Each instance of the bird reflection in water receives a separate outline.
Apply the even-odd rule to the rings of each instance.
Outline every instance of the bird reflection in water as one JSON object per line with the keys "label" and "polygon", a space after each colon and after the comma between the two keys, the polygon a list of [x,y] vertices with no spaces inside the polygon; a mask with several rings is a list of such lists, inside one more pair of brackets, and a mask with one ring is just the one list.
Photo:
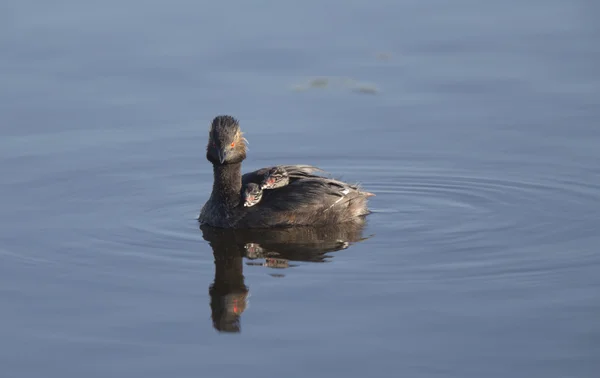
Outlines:
{"label": "bird reflection in water", "polygon": [[[220,332],[241,332],[240,317],[246,308],[249,289],[244,282],[243,270],[244,258],[251,260],[246,265],[256,265],[279,269],[283,269],[295,266],[293,262],[324,262],[331,257],[327,253],[346,249],[352,244],[366,239],[363,235],[365,225],[364,221],[356,223],[341,224],[315,228],[309,227],[300,227],[280,229],[242,230],[215,228],[203,225],[200,227],[204,239],[208,241],[213,250],[215,266],[215,278],[209,289],[213,327]],[[284,277],[281,273],[270,274],[275,277]]]}

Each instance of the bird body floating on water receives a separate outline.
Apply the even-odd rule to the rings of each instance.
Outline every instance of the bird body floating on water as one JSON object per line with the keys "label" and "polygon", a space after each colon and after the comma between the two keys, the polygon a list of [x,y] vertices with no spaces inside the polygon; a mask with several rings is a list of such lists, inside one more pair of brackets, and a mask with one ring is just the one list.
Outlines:
{"label": "bird body floating on water", "polygon": [[214,117],[210,128],[206,154],[207,160],[212,163],[214,178],[212,192],[210,197],[200,211],[199,222],[213,227],[228,228],[260,228],[328,225],[349,222],[362,222],[369,211],[367,207],[367,198],[375,195],[361,189],[358,185],[353,185],[326,176],[324,171],[316,167],[308,165],[282,165],[264,168],[241,175],[241,163],[246,157],[246,141],[236,119],[227,115]]}

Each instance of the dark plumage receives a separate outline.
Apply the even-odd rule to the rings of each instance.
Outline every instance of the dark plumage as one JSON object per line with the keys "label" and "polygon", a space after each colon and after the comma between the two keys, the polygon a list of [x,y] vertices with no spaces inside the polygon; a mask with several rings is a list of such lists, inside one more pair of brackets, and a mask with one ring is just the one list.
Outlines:
{"label": "dark plumage", "polygon": [[[229,228],[258,228],[281,227],[301,225],[324,225],[358,221],[369,212],[367,208],[367,198],[374,195],[363,191],[357,186],[324,176],[321,169],[307,165],[287,165],[264,168],[241,176],[241,164],[246,156],[246,141],[236,120],[230,116],[218,116],[212,122],[209,134],[209,141],[207,147],[207,159],[213,164],[214,180],[211,196],[203,207],[198,218],[200,222],[214,227]],[[274,168],[279,168],[287,173],[288,183],[276,189],[263,191],[260,202],[250,207],[244,207],[242,191],[249,183],[261,184]]]}

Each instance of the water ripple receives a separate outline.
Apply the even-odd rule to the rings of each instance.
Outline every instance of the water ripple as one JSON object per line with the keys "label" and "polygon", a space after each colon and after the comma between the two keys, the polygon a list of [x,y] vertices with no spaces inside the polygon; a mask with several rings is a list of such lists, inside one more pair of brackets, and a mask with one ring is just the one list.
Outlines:
{"label": "water ripple", "polygon": [[477,239],[482,239],[493,233],[502,233],[510,230],[530,241],[555,240],[557,235],[581,237],[582,232],[594,232],[582,227],[597,215],[594,209],[600,198],[600,187],[586,182],[550,178],[502,179],[444,172],[443,174],[397,174],[367,182],[368,189],[378,195],[373,202],[374,211],[381,219],[382,226],[420,234],[430,242],[456,243],[461,241],[473,243]]}

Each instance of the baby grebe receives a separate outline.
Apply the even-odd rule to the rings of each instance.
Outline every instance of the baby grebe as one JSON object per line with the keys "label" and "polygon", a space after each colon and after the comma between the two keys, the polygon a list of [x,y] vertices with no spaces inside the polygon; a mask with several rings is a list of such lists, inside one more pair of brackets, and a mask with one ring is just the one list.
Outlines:
{"label": "baby grebe", "polygon": [[264,178],[261,183],[261,189],[275,189],[289,184],[289,176],[287,172],[283,166],[277,166],[270,169],[266,174]]}
{"label": "baby grebe", "polygon": [[269,190],[276,189],[289,184],[289,176],[286,170],[281,166],[277,166],[270,169],[264,176],[260,185],[252,182],[248,183],[243,190],[244,207],[250,207],[256,205],[262,199],[263,190]]}
{"label": "baby grebe", "polygon": [[250,207],[255,205],[260,202],[263,193],[263,189],[258,184],[252,183],[248,183],[243,191],[243,198],[245,207]]}
{"label": "baby grebe", "polygon": [[[285,227],[301,225],[324,225],[361,221],[362,217],[368,214],[367,198],[375,194],[362,191],[358,186],[315,174],[321,169],[306,165],[288,165],[264,168],[241,175],[241,163],[246,157],[246,141],[236,119],[230,116],[224,115],[215,117],[210,128],[206,157],[213,165],[214,181],[211,195],[200,212],[198,220],[203,224],[215,227],[228,228],[256,228]],[[244,190],[251,182],[268,190],[262,191],[262,197],[251,206],[245,206]],[[281,180],[268,180],[282,176]]]}

